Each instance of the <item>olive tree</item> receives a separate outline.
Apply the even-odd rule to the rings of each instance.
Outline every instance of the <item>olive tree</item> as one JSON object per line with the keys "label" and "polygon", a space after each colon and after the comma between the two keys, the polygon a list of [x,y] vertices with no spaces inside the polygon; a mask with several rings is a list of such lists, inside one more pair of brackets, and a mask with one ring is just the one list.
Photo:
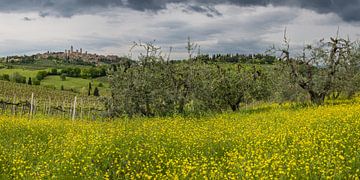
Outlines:
{"label": "olive tree", "polygon": [[352,98],[360,89],[360,44],[357,42],[353,42],[348,52],[348,58],[345,65],[339,70],[340,76],[335,79],[335,87],[333,90],[331,98],[336,98],[341,94],[342,94],[347,98]]}
{"label": "olive tree", "polygon": [[339,37],[331,38],[329,41],[321,40],[315,45],[308,45],[304,47],[301,55],[292,57],[290,53],[289,43],[285,32],[284,41],[284,46],[281,50],[282,53],[281,58],[288,69],[289,74],[292,81],[299,86],[309,94],[311,102],[315,104],[323,104],[326,96],[327,96],[337,88],[337,80],[344,78],[344,74],[348,74],[348,69],[351,65],[350,61],[352,58],[352,43],[348,40]]}
{"label": "olive tree", "polygon": [[253,68],[248,67],[244,67],[240,64],[237,64],[236,67],[230,67],[224,68],[217,65],[217,75],[214,76],[214,81],[212,82],[213,92],[217,104],[222,106],[221,109],[225,109],[229,108],[233,111],[239,110],[241,103],[246,103],[250,102],[254,100],[264,100],[270,96],[271,90],[271,81],[267,78],[267,74],[254,66]]}
{"label": "olive tree", "polygon": [[126,115],[129,116],[164,116],[178,114],[201,114],[209,112],[218,112],[225,111],[230,109],[234,111],[239,109],[241,103],[264,99],[269,96],[269,81],[265,72],[260,69],[248,67],[243,67],[239,64],[236,65],[223,63],[208,63],[194,60],[192,54],[196,46],[189,41],[188,44],[189,59],[181,61],[169,61],[164,59],[160,48],[150,43],[137,43],[133,46],[143,50],[139,57],[139,61],[123,63],[111,68],[112,73],[109,73],[111,89],[111,99],[107,102],[107,106],[111,115],[116,116]]}
{"label": "olive tree", "polygon": [[137,115],[151,116],[162,115],[167,112],[171,114],[173,107],[172,96],[168,79],[165,72],[166,69],[164,60],[159,53],[160,48],[156,47],[151,43],[136,43],[133,47],[143,48],[145,53],[141,53],[137,62],[133,63],[125,63],[118,66],[116,72],[111,74],[111,79],[112,99],[114,106],[112,106],[112,110],[117,114],[125,114],[130,116]]}

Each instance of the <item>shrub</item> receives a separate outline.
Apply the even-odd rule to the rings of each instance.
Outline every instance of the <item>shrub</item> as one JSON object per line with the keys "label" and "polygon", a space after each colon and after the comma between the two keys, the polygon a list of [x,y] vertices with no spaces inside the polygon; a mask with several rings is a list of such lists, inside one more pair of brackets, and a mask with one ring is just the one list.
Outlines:
{"label": "shrub", "polygon": [[51,75],[58,75],[57,69],[56,68],[52,68],[48,74]]}
{"label": "shrub", "polygon": [[64,73],[60,75],[60,79],[63,81],[67,80],[66,79],[66,73],[65,75]]}
{"label": "shrub", "polygon": [[10,81],[10,76],[7,74],[2,74],[4,75],[0,75],[0,80],[9,81]]}
{"label": "shrub", "polygon": [[16,72],[10,75],[10,81],[18,83],[24,83],[25,85],[26,81],[26,77],[21,75],[17,72]]}
{"label": "shrub", "polygon": [[93,95],[98,97],[99,96],[100,96],[98,87],[95,87],[93,94]]}
{"label": "shrub", "polygon": [[32,85],[32,80],[30,76],[28,80],[28,85]]}
{"label": "shrub", "polygon": [[60,73],[63,74],[67,74],[68,77],[80,77],[81,75],[81,69],[76,67],[77,68],[70,68],[62,69]]}
{"label": "shrub", "polygon": [[36,80],[37,79],[40,81],[44,79],[48,74],[48,72],[46,71],[39,71],[36,76]]}
{"label": "shrub", "polygon": [[33,81],[33,85],[40,85],[40,81],[38,79],[34,79]]}

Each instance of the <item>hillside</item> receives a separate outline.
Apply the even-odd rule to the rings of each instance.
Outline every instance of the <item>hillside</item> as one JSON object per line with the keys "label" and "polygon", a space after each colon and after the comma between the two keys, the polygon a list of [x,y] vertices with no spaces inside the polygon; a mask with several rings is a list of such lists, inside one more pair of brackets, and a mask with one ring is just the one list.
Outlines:
{"label": "hillside", "polygon": [[[33,85],[38,85],[59,90],[65,90],[74,92],[83,95],[88,94],[89,86],[89,82],[94,88],[97,87],[100,91],[100,95],[107,96],[109,95],[109,85],[106,78],[99,78],[102,77],[106,77],[106,72],[101,75],[93,75],[85,74],[91,70],[105,69],[109,66],[105,64],[100,66],[96,66],[90,63],[89,64],[83,63],[64,61],[66,60],[54,59],[40,59],[31,61],[24,59],[18,61],[10,62],[3,62],[0,66],[0,80],[6,80],[16,82],[20,80],[13,80],[10,78],[16,74],[20,74],[21,83],[28,83],[30,77]],[[78,74],[74,75],[67,72],[70,70],[77,69],[82,73],[83,70],[84,74]],[[47,74],[41,76],[41,80],[38,76],[38,74],[43,72],[47,72]],[[61,75],[65,75],[65,78],[61,79]],[[50,72],[55,69],[56,73]],[[9,78],[1,77],[5,75]]]}

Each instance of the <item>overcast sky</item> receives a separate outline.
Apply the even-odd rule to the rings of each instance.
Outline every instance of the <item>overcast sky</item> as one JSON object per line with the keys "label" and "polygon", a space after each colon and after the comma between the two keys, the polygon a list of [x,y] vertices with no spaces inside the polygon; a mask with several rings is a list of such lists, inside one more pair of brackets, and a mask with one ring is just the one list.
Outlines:
{"label": "overcast sky", "polygon": [[48,51],[63,51],[73,45],[93,53],[105,54],[128,55],[133,41],[141,41],[145,42],[156,40],[156,44],[162,47],[164,52],[168,51],[169,47],[175,48],[171,58],[183,58],[186,53],[185,48],[188,35],[201,46],[202,53],[261,53],[274,44],[277,45],[281,43],[284,29],[286,26],[292,47],[296,47],[335,35],[338,27],[340,27],[340,34],[345,37],[349,36],[353,40],[360,39],[360,0],[0,0],[0,56],[29,54]]}

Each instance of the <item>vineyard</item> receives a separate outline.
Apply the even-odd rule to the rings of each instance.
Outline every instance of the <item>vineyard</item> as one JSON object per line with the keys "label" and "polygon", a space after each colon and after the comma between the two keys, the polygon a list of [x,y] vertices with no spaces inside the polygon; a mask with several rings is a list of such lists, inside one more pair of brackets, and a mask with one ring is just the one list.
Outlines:
{"label": "vineyard", "polygon": [[[104,105],[98,97],[81,95],[73,92],[56,90],[38,86],[33,86],[3,81],[0,81],[0,113],[22,116],[29,115],[30,113],[35,116],[38,115],[44,115],[59,116],[65,118],[73,118],[73,117],[81,119],[94,119],[101,116],[104,111]],[[33,107],[32,113],[30,111],[32,105]],[[33,104],[31,102],[33,94]],[[77,100],[75,103],[75,96]]]}
{"label": "vineyard", "polygon": [[256,179],[358,179],[360,172],[360,106],[358,102],[328,106],[297,108],[286,105],[269,105],[242,112],[217,115],[212,117],[192,118],[177,117],[173,118],[155,118],[121,119],[109,122],[87,121],[73,121],[61,118],[37,117],[31,120],[12,116],[0,115],[0,173],[2,179],[69,179],[77,178],[92,179]]}

